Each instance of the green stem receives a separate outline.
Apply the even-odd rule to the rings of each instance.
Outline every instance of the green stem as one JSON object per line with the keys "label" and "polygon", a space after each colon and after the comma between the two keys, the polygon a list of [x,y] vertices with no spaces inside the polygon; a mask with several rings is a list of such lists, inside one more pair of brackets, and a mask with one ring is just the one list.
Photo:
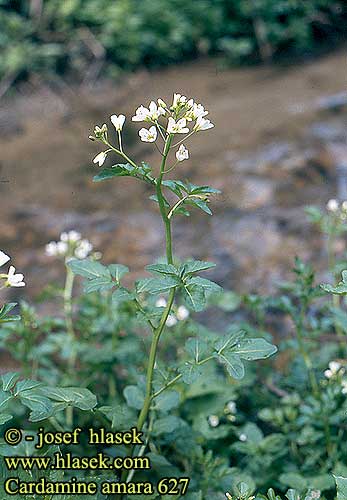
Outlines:
{"label": "green stem", "polygon": [[64,304],[65,320],[67,332],[70,336],[73,340],[75,337],[73,326],[72,313],[72,295],[74,280],[74,275],[71,269],[66,265],[66,277],[63,297],[64,299]]}
{"label": "green stem", "polygon": [[146,422],[149,411],[150,405],[152,398],[152,387],[154,368],[155,364],[158,345],[161,335],[163,331],[174,300],[175,290],[173,289],[170,293],[168,303],[162,316],[160,323],[158,327],[153,334],[153,338],[150,350],[149,359],[147,370],[146,383],[146,391],[144,404],[139,416],[137,424],[137,429],[141,431],[145,422]]}
{"label": "green stem", "polygon": [[[170,291],[167,305],[161,317],[158,327],[153,330],[153,336],[150,349],[146,378],[146,389],[144,403],[138,418],[137,424],[137,428],[140,432],[147,420],[152,399],[152,390],[154,370],[156,359],[159,341],[172,307],[175,296],[175,288]],[[165,142],[159,175],[156,181],[156,191],[160,212],[165,228],[166,255],[167,263],[172,265],[173,261],[171,222],[168,215],[162,190],[162,183],[165,172],[166,161],[169,153],[173,138],[173,133],[167,136]],[[125,481],[127,476],[127,471],[122,470],[121,481]],[[133,455],[133,448],[131,453]]]}
{"label": "green stem", "polygon": [[156,182],[156,192],[158,200],[160,212],[165,227],[166,243],[166,255],[168,264],[173,264],[172,244],[171,225],[170,220],[168,216],[162,191],[162,182],[165,170],[165,166],[172,142],[173,138],[173,134],[170,134],[167,138],[165,143],[159,176]]}
{"label": "green stem", "polygon": [[[66,277],[63,297],[64,301],[64,306],[65,320],[67,332],[70,338],[71,347],[71,351],[70,356],[68,362],[68,368],[69,376],[72,377],[74,370],[76,358],[75,343],[75,334],[73,326],[72,307],[72,296],[74,280],[74,275],[71,269],[66,264]],[[69,429],[73,427],[73,408],[69,406],[66,409],[66,423]]]}
{"label": "green stem", "polygon": [[118,149],[111,145],[108,141],[104,141],[105,144],[112,150],[121,156],[130,164],[136,168],[137,168],[137,164],[126,155],[123,151],[123,150]]}
{"label": "green stem", "polygon": [[310,382],[311,387],[314,394],[317,397],[320,393],[316,376],[314,372],[312,363],[308,353],[305,347],[303,334],[302,319],[300,319],[297,325],[297,337],[299,348],[300,353],[303,359],[309,376]]}

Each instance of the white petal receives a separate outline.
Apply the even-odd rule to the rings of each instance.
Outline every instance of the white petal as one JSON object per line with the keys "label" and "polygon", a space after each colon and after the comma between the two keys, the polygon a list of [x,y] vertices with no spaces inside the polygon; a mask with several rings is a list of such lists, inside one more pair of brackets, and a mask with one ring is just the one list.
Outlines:
{"label": "white petal", "polygon": [[0,251],[0,266],[4,265],[6,263],[10,260],[10,257],[6,254],[4,252]]}

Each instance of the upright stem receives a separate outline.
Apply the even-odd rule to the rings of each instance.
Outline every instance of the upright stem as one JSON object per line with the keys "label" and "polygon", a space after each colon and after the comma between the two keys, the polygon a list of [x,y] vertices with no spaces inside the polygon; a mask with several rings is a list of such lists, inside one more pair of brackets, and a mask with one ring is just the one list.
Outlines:
{"label": "upright stem", "polygon": [[[150,350],[146,381],[146,391],[144,404],[139,416],[137,424],[138,430],[142,430],[143,426],[147,419],[151,401],[153,376],[158,344],[173,304],[175,294],[175,290],[173,288],[170,293],[167,305],[162,316],[158,327],[153,332],[153,336]],[[167,137],[164,148],[160,171],[156,184],[156,190],[161,216],[165,226],[166,246],[166,256],[168,265],[173,263],[172,245],[171,224],[167,211],[162,191],[162,182],[164,174],[167,157],[169,153],[173,135]]]}
{"label": "upright stem", "polygon": [[[172,307],[175,295],[175,288],[170,291],[167,305],[161,317],[158,327],[153,329],[153,336],[150,349],[146,378],[146,389],[144,403],[138,418],[137,424],[137,428],[140,432],[147,420],[152,399],[152,390],[154,370],[159,341]],[[162,191],[162,183],[165,172],[166,163],[172,142],[173,133],[166,137],[160,171],[156,183],[156,192],[161,216],[164,224],[165,230],[166,258],[168,265],[173,263],[172,239],[171,228],[171,223],[165,203],[164,197]],[[123,469],[121,480],[125,480],[128,472]],[[116,494],[115,498],[119,497]]]}
{"label": "upright stem", "polygon": [[156,192],[158,200],[160,212],[165,227],[166,243],[166,254],[168,264],[173,264],[172,242],[171,227],[171,223],[166,209],[165,204],[164,198],[162,192],[162,182],[165,171],[165,167],[168,155],[173,138],[172,134],[166,138],[163,154],[159,176],[156,183]]}
{"label": "upright stem", "polygon": [[171,290],[168,302],[164,312],[161,318],[158,328],[154,331],[149,357],[146,380],[146,392],[144,404],[139,416],[137,424],[137,429],[141,431],[145,422],[146,422],[148,415],[151,401],[153,376],[158,344],[163,331],[174,300],[175,291]]}
{"label": "upright stem", "polygon": [[64,299],[64,304],[65,320],[67,332],[70,336],[72,340],[75,337],[74,333],[72,315],[72,295],[74,280],[74,275],[71,269],[66,265],[66,277],[63,297]]}
{"label": "upright stem", "polygon": [[[75,335],[73,326],[72,309],[72,296],[74,280],[74,275],[71,269],[66,265],[66,277],[63,297],[64,299],[64,306],[65,320],[67,332],[70,338],[71,347],[71,351],[70,356],[68,362],[68,368],[69,376],[72,377],[74,369],[76,359],[75,344]],[[73,408],[69,406],[66,410],[66,422],[68,427],[71,428],[73,427]]]}

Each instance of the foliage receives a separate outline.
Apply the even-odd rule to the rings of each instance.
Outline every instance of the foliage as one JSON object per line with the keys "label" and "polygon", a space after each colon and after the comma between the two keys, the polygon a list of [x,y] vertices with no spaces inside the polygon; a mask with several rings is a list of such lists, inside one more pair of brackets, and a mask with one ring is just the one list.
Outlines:
{"label": "foliage", "polygon": [[20,78],[33,74],[43,75],[68,73],[72,77],[82,78],[93,74],[93,61],[107,61],[107,73],[115,75],[121,70],[132,70],[140,66],[161,66],[195,57],[200,53],[219,53],[232,62],[247,62],[267,59],[289,53],[306,53],[320,47],[328,38],[332,41],[342,36],[347,14],[345,2],[341,0],[308,0],[304,2],[296,0],[239,0],[231,2],[227,0],[197,0],[190,2],[183,0],[119,0],[111,2],[107,0],[48,0],[36,2],[1,0],[0,5],[0,48],[2,55],[0,62],[0,76]]}
{"label": "foliage", "polygon": [[[113,116],[119,141],[118,147],[109,143],[107,126],[96,127],[93,138],[105,148],[96,182],[126,176],[148,184],[156,193],[154,201],[158,204],[166,234],[166,258],[147,266],[147,276],[132,284],[130,270],[122,264],[104,264],[88,253],[92,245],[84,246],[89,258],[75,252],[82,238],[78,232],[63,233],[60,241],[68,245],[48,245],[49,254],[61,259],[67,276],[64,290],[56,289],[56,297],[64,302],[64,317],[41,317],[26,302],[20,305],[20,319],[11,316],[12,303],[3,307],[0,318],[18,320],[2,322],[0,329],[0,348],[6,351],[18,365],[18,370],[2,375],[0,391],[0,424],[3,430],[17,426],[28,436],[43,426],[48,431],[105,427],[114,431],[124,431],[133,426],[143,430],[146,439],[144,448],[134,447],[133,456],[147,455],[151,460],[151,471],[132,471],[117,477],[139,481],[174,476],[191,478],[186,500],[208,499],[271,500],[306,500],[334,498],[336,481],[338,500],[346,500],[347,457],[346,453],[347,369],[346,257],[334,251],[334,241],[342,235],[346,207],[340,212],[308,209],[311,220],[326,234],[329,251],[329,269],[332,284],[320,286],[312,266],[296,258],[291,279],[280,284],[276,293],[271,296],[253,294],[239,295],[232,291],[224,291],[213,280],[214,263],[198,260],[180,261],[172,255],[171,222],[192,208],[209,213],[210,197],[217,193],[215,189],[166,178],[167,173],[183,167],[178,159],[169,169],[166,163],[173,148],[171,135],[162,124],[170,113],[178,123],[182,116],[200,115],[187,134],[199,133],[212,126],[202,106],[175,93],[173,106],[161,102],[137,110],[135,117],[140,116],[158,129],[157,140],[163,150],[159,171],[145,164],[136,165],[124,152],[122,142],[123,119]],[[82,456],[102,452],[129,455],[130,450],[120,446],[90,448],[82,441],[78,446],[58,446],[58,451]],[[224,311],[225,332],[206,326],[200,310],[206,310],[211,318],[217,310]],[[32,448],[11,447],[0,441],[0,456],[33,454]],[[114,471],[92,471],[89,477],[98,482],[115,478]],[[73,300],[72,289],[75,275],[82,277],[83,293]],[[128,162],[104,167],[104,163],[114,151]],[[0,473],[4,479],[11,473],[1,466]],[[275,351],[273,335],[279,348],[278,356],[271,358]],[[49,456],[56,448],[41,450]],[[21,471],[20,476],[25,480],[28,471]],[[184,117],[183,129],[191,123]],[[194,203],[196,195],[203,205]],[[46,478],[54,479],[50,470]]]}

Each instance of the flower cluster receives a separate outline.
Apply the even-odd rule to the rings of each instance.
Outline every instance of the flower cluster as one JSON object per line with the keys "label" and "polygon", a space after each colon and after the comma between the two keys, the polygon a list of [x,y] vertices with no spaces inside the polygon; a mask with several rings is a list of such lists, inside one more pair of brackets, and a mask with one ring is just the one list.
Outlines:
{"label": "flower cluster", "polygon": [[213,427],[213,428],[218,426],[220,422],[219,417],[216,415],[210,415],[208,418],[208,422],[211,427]]}
{"label": "flower cluster", "polygon": [[[16,270],[14,266],[10,266],[8,272],[9,273],[0,273],[0,278],[2,285],[0,285],[0,288],[9,287],[25,287],[24,276],[20,273],[16,273]],[[10,257],[6,254],[0,250],[0,267],[1,267],[10,261]]]}
{"label": "flower cluster", "polygon": [[[236,416],[237,408],[235,401],[230,400],[225,406],[224,410],[225,418],[231,422],[233,422],[236,420]],[[212,427],[218,427],[220,423],[220,417],[217,415],[212,414],[208,418],[208,422],[211,428]]]}
{"label": "flower cluster", "polygon": [[347,200],[340,203],[337,199],[331,199],[327,202],[326,207],[327,211],[342,221],[346,220],[347,218]]}
{"label": "flower cluster", "polygon": [[342,378],[345,373],[345,368],[337,361],[333,361],[329,362],[329,368],[323,372],[325,376],[329,381],[331,379],[337,381],[341,384],[341,390],[342,394],[347,394],[347,379],[343,378]]}
{"label": "flower cluster", "polygon": [[[166,326],[171,327],[175,326],[179,321],[183,321],[187,319],[190,315],[189,311],[185,306],[181,305],[182,306],[178,306],[175,312],[171,312],[168,317],[166,321]],[[156,307],[159,307],[164,308],[167,306],[167,302],[165,298],[159,298],[156,302]]]}
{"label": "flower cluster", "polygon": [[[139,132],[141,140],[145,142],[154,142],[158,136],[157,131],[162,134],[187,134],[209,129],[215,126],[205,117],[208,113],[201,104],[195,103],[193,99],[188,99],[184,96],[176,93],[173,98],[173,104],[169,107],[162,99],[158,99],[158,105],[152,100],[148,108],[142,105],[136,110],[135,114],[131,119],[136,122],[146,122],[154,124],[149,130],[142,128]],[[167,122],[166,127],[159,123],[159,118],[163,116],[167,117]],[[195,121],[191,131],[187,123]],[[146,134],[147,131],[151,134]]]}
{"label": "flower cluster", "polygon": [[53,257],[62,257],[66,259],[75,258],[80,259],[84,259],[89,256],[93,249],[93,245],[86,239],[82,239],[81,234],[76,231],[72,230],[70,231],[61,233],[59,241],[52,241],[46,245],[45,249],[48,256]]}
{"label": "flower cluster", "polygon": [[[171,106],[167,104],[161,99],[150,102],[148,108],[142,105],[137,108],[132,119],[133,122],[142,122],[147,123],[149,127],[143,127],[138,131],[141,141],[148,143],[154,143],[161,138],[165,143],[168,138],[172,138],[176,135],[181,135],[186,134],[185,138],[181,140],[175,145],[180,147],[176,150],[176,164],[189,158],[189,151],[181,142],[197,132],[207,130],[215,126],[209,119],[205,118],[208,112],[201,103],[197,103],[183,95],[175,92]],[[106,124],[94,127],[94,136],[89,136],[93,140],[99,140],[110,148],[100,152],[93,159],[94,163],[102,166],[106,160],[109,152],[113,150],[129,161],[123,150],[121,134],[126,120],[125,116],[121,114],[119,115],[111,115],[110,120],[114,127],[118,135],[119,145],[119,149],[113,147],[108,141],[108,128]]]}

